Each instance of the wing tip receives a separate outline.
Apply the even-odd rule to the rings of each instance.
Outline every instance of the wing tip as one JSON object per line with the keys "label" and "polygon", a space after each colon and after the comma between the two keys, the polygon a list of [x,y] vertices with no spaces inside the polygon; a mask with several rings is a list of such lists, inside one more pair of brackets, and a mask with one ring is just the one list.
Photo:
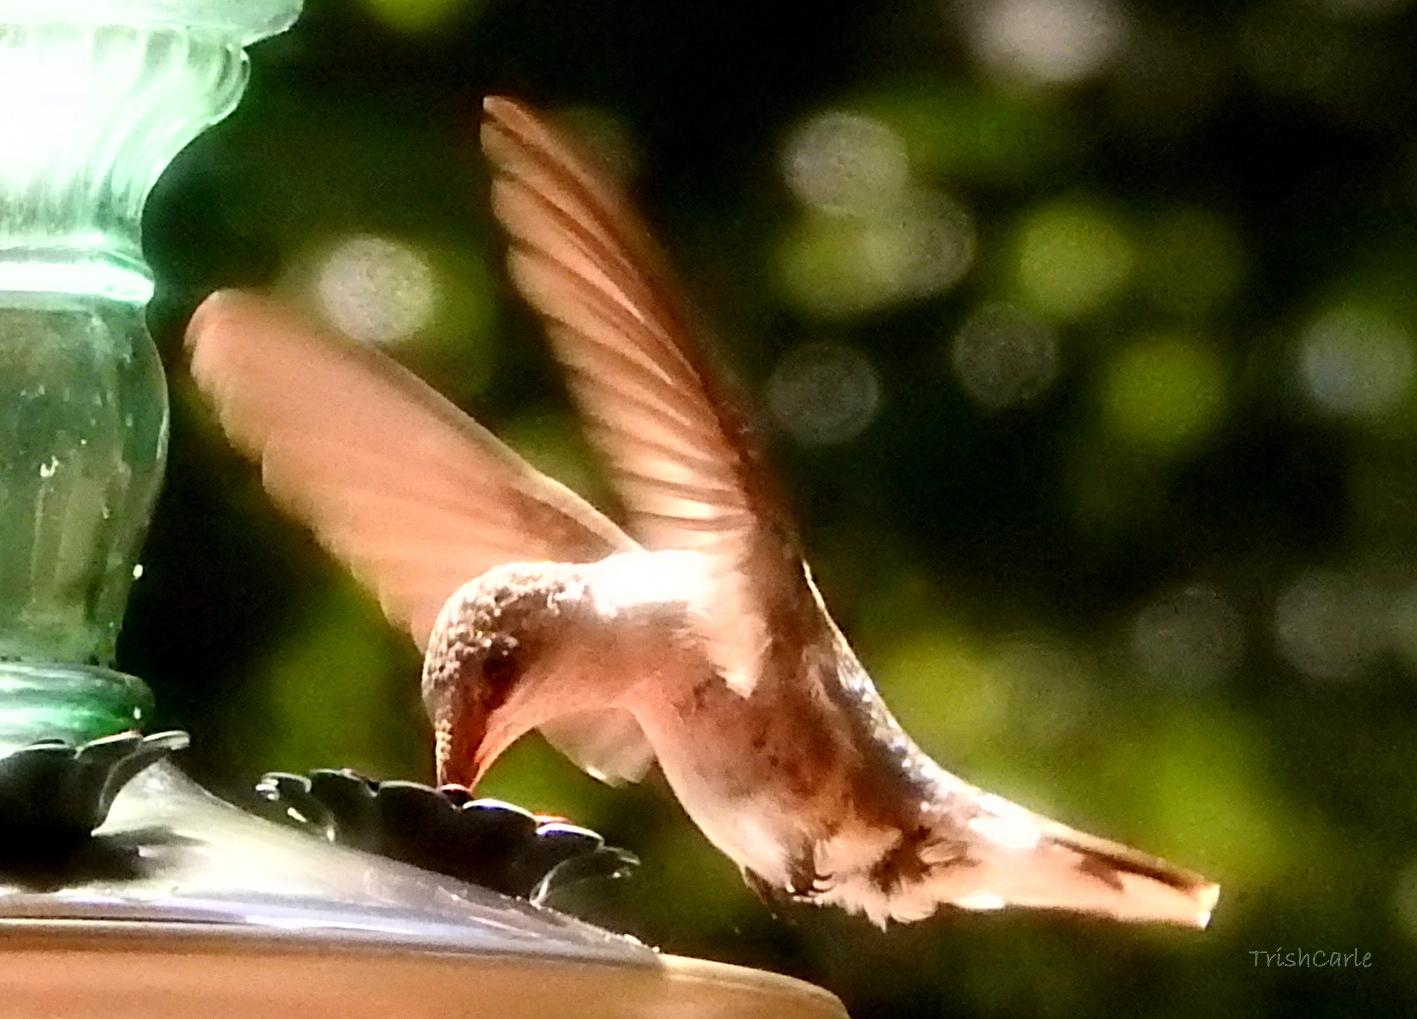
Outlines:
{"label": "wing tip", "polygon": [[195,350],[205,337],[222,334],[233,318],[239,317],[245,309],[249,308],[253,295],[246,291],[227,287],[211,293],[201,302],[191,316],[184,334],[184,346],[189,352]]}
{"label": "wing tip", "polygon": [[493,94],[485,96],[482,103],[483,114],[481,130],[500,129],[506,132],[515,132],[529,124],[536,124],[536,118],[528,108],[520,102],[507,96]]}
{"label": "wing tip", "polygon": [[1205,882],[1192,889],[1192,897],[1196,905],[1196,911],[1193,921],[1193,926],[1203,931],[1209,927],[1214,911],[1218,905],[1221,889],[1219,884],[1212,882]]}
{"label": "wing tip", "polygon": [[514,135],[514,130],[511,123],[517,116],[526,117],[525,110],[512,99],[497,95],[484,96],[482,104],[483,115],[478,130],[478,137],[483,153],[495,167],[500,165],[499,152],[507,146]]}

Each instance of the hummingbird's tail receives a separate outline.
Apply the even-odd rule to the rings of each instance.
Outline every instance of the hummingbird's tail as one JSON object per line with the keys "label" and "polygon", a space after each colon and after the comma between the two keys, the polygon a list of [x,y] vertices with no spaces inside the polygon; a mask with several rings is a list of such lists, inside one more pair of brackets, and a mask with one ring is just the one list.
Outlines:
{"label": "hummingbird's tail", "polygon": [[[995,877],[991,891],[1006,904],[1098,914],[1125,921],[1172,923],[1201,929],[1207,927],[1219,897],[1220,886],[1195,873],[1117,842],[1076,831],[1057,822],[1045,822],[1040,840],[1028,853],[1028,862],[1009,858],[1008,848],[995,849],[1001,858],[992,875],[980,874],[981,885],[989,884],[988,877]],[[959,900],[958,905],[986,908],[996,903],[987,901],[976,903]],[[990,868],[987,859],[981,869]]]}
{"label": "hummingbird's tail", "polygon": [[928,811],[925,825],[899,829],[889,841],[867,850],[868,840],[857,838],[854,853],[840,834],[818,860],[835,879],[805,898],[862,913],[879,925],[924,919],[942,905],[979,911],[1018,907],[1063,910],[1130,922],[1160,922],[1205,929],[1218,901],[1219,886],[1200,875],[1119,843],[1080,832],[1033,813],[1002,798],[958,783],[952,794]]}

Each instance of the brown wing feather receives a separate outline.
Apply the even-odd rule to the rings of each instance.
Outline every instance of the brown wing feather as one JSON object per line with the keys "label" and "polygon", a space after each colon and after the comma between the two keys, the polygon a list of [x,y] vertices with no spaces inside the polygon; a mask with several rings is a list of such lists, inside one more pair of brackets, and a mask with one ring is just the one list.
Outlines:
{"label": "brown wing feather", "polygon": [[509,271],[514,284],[546,322],[556,356],[564,367],[593,441],[607,455],[635,537],[652,549],[692,549],[705,555],[715,613],[707,635],[714,660],[735,688],[747,693],[762,670],[771,633],[784,640],[783,615],[806,603],[805,575],[781,501],[742,413],[704,363],[659,253],[620,195],[543,122],[512,100],[487,98],[481,141],[494,170],[492,208],[511,236]]}
{"label": "brown wing feather", "polygon": [[376,593],[385,612],[423,647],[440,608],[457,588],[496,564],[518,560],[593,561],[637,546],[609,520],[567,488],[540,473],[414,375],[376,350],[321,332],[272,301],[250,294],[226,292],[211,296],[198,310],[187,331],[193,377],[213,403],[231,442],[262,465],[264,486],[279,504],[309,526],[319,541]]}

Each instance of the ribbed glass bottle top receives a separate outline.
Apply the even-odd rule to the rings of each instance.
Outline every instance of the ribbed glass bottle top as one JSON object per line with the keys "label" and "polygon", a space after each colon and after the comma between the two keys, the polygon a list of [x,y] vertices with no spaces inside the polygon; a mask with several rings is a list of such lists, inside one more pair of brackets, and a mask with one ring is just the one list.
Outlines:
{"label": "ribbed glass bottle top", "polygon": [[214,34],[195,34],[173,27],[28,21],[0,26],[0,137],[8,139],[0,153],[0,291],[82,294],[141,304],[151,296],[153,284],[140,247],[140,220],[148,192],[173,156],[205,127],[225,116],[236,104],[247,77],[247,60],[240,46]]}
{"label": "ribbed glass bottle top", "polygon": [[0,0],[0,22],[12,23],[31,22],[128,25],[133,27],[152,26],[176,27],[190,32],[218,36],[230,44],[244,46],[284,31],[294,23],[301,8],[301,0]]}

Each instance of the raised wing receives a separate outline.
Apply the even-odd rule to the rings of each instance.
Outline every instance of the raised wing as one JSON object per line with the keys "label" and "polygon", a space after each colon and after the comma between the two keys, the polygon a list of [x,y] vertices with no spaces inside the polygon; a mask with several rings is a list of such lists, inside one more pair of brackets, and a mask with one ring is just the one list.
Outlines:
{"label": "raised wing", "polygon": [[[637,547],[618,527],[572,491],[536,470],[424,382],[378,351],[318,330],[271,300],[251,294],[224,291],[205,300],[186,331],[193,378],[214,405],[226,434],[239,449],[261,464],[263,482],[272,499],[297,518],[377,596],[388,619],[405,627],[421,649],[446,599],[462,585],[497,564],[512,561],[592,562]],[[545,736],[581,767],[606,781],[638,780],[653,758],[643,735],[624,712],[607,710],[574,716],[545,726]]]}
{"label": "raised wing", "polygon": [[310,527],[317,539],[375,593],[390,620],[404,626],[422,649],[440,607],[455,590],[493,565],[515,560],[593,561],[636,546],[622,531],[580,497],[532,467],[420,379],[377,350],[322,332],[271,300],[251,294],[224,291],[206,299],[186,331],[193,377],[212,402],[231,442],[261,464],[264,485],[275,501]]}
{"label": "raised wing", "polygon": [[787,517],[744,417],[705,366],[657,250],[621,197],[539,118],[508,99],[487,98],[481,142],[494,171],[491,205],[510,235],[509,270],[514,283],[543,320],[593,441],[608,456],[616,485],[629,514],[628,530],[648,548],[693,550],[704,555],[712,611],[706,636],[716,666],[735,689],[746,695],[763,672],[771,635],[796,632],[782,617],[811,602]]}

